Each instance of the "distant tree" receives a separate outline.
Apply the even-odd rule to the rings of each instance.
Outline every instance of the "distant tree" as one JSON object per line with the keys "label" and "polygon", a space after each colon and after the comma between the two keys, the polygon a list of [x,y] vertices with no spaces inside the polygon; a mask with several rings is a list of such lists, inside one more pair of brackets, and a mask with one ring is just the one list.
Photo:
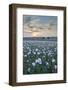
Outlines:
{"label": "distant tree", "polygon": [[50,39],[50,37],[47,37],[47,39]]}
{"label": "distant tree", "polygon": [[45,39],[45,37],[42,37],[42,39]]}

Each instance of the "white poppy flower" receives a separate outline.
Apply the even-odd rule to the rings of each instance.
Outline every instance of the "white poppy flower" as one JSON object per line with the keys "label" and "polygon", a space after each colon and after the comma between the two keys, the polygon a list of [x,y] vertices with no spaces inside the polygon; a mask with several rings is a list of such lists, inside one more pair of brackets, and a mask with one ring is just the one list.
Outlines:
{"label": "white poppy flower", "polygon": [[42,61],[40,61],[39,64],[42,64]]}
{"label": "white poppy flower", "polygon": [[28,46],[27,49],[30,49]]}
{"label": "white poppy flower", "polygon": [[38,60],[36,58],[35,62],[38,63]]}
{"label": "white poppy flower", "polygon": [[52,62],[55,62],[55,59],[52,59]]}
{"label": "white poppy flower", "polygon": [[38,55],[40,55],[40,52],[37,52]]}
{"label": "white poppy flower", "polygon": [[45,56],[42,57],[45,58]]}
{"label": "white poppy flower", "polygon": [[36,53],[37,52],[33,52],[34,56]]}
{"label": "white poppy flower", "polygon": [[51,56],[52,53],[50,52],[49,51],[48,56]]}
{"label": "white poppy flower", "polygon": [[45,50],[44,52],[43,50],[43,54],[46,54]]}
{"label": "white poppy flower", "polygon": [[26,61],[29,62],[29,60]]}
{"label": "white poppy flower", "polygon": [[30,68],[28,68],[28,72],[30,72]]}
{"label": "white poppy flower", "polygon": [[29,54],[27,55],[31,54],[30,50],[27,54]]}
{"label": "white poppy flower", "polygon": [[55,65],[54,68],[57,69],[57,65]]}
{"label": "white poppy flower", "polygon": [[35,66],[37,64],[34,62],[33,61],[32,66]]}
{"label": "white poppy flower", "polygon": [[36,51],[38,51],[38,48],[36,48]]}
{"label": "white poppy flower", "polygon": [[49,65],[48,61],[47,63],[46,61],[46,65]]}
{"label": "white poppy flower", "polygon": [[27,57],[27,55],[24,55],[24,57]]}
{"label": "white poppy flower", "polygon": [[41,58],[39,58],[35,60],[36,63],[41,64],[42,64],[42,62]]}

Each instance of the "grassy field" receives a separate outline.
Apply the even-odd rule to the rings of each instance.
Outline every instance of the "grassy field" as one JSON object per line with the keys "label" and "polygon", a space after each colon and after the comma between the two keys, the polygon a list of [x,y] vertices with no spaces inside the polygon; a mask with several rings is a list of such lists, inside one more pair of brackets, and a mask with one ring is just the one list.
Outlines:
{"label": "grassy field", "polygon": [[45,74],[50,73],[57,73],[57,41],[38,41],[34,40],[36,41],[30,40],[24,40],[23,45],[23,73],[24,75],[31,74],[42,74],[47,73]]}

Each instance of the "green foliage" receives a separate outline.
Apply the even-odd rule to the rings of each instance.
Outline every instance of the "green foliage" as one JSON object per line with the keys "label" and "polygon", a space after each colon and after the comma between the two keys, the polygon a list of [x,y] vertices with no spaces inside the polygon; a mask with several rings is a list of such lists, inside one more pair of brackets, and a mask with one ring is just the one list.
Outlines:
{"label": "green foliage", "polygon": [[57,45],[56,44],[52,44],[52,46],[50,43],[46,43],[49,45],[45,45],[45,43],[42,47],[42,45],[36,45],[38,44],[34,45],[36,44],[33,45],[30,41],[30,43],[26,42],[25,44],[24,42],[24,47],[23,52],[24,56],[23,54],[23,74],[35,74],[50,73],[57,73]]}

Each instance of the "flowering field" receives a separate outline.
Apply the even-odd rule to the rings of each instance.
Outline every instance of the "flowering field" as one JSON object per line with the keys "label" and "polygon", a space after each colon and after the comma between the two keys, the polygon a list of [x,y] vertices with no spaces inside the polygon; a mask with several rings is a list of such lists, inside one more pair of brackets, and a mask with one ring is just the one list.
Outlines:
{"label": "flowering field", "polygon": [[45,74],[50,73],[57,73],[57,41],[38,41],[34,40],[36,41],[30,40],[24,40],[23,43],[23,74],[40,74],[47,73]]}

